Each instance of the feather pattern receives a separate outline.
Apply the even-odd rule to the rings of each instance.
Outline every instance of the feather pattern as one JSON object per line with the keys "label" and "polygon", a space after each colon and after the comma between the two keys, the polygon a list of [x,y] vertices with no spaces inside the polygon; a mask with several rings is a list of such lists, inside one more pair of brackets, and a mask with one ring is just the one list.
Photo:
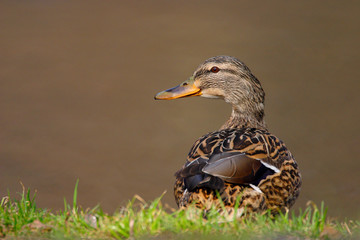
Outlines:
{"label": "feather pattern", "polygon": [[[202,208],[208,206],[204,203],[212,202],[208,207],[214,204],[220,204],[215,192],[216,190],[220,192],[222,197],[222,201],[229,201],[228,207],[233,207],[237,196],[241,193],[249,193],[242,197],[241,201],[247,204],[247,210],[260,211],[272,208],[275,212],[292,206],[299,193],[299,189],[301,184],[301,178],[299,173],[297,164],[283,142],[279,139],[265,130],[261,130],[253,128],[244,128],[242,129],[230,129],[213,132],[202,137],[194,144],[189,153],[187,161],[183,168],[178,171],[176,175],[177,179],[175,186],[175,195],[176,201],[180,207],[185,207],[192,202],[196,202],[197,206]],[[214,187],[211,185],[198,184],[194,183],[189,190],[183,182],[194,176],[205,176],[209,179],[217,179],[223,181],[224,188]],[[187,188],[191,196],[185,196],[187,200],[184,199],[183,192]],[[244,190],[240,192],[232,189],[241,186]]]}

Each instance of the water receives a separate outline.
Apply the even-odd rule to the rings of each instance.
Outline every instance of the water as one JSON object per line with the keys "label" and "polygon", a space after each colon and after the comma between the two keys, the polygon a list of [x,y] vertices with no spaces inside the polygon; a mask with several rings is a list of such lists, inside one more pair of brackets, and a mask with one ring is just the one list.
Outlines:
{"label": "water", "polygon": [[266,119],[271,131],[285,142],[297,159],[303,176],[302,191],[295,208],[304,208],[309,199],[319,203],[324,200],[331,216],[355,218],[360,216],[359,170],[360,166],[359,92],[359,3],[313,1],[309,3],[280,1],[263,3],[230,1],[220,3],[213,1],[181,2],[156,1],[126,2],[109,1],[105,4],[89,1],[84,2],[36,1],[26,2],[2,1],[0,9],[0,185],[0,195],[21,193],[20,181],[27,187],[37,191],[38,206],[55,210],[63,207],[63,196],[70,200],[76,179],[80,178],[79,191],[79,203],[85,208],[100,204],[105,211],[112,212],[137,194],[150,201],[166,191],[164,202],[175,208],[172,192],[175,171],[181,167],[193,142],[205,133],[218,129],[230,114],[230,107],[221,101],[195,98],[159,102],[153,100],[154,94],[177,84],[189,77],[198,65],[207,58],[222,54],[236,56],[247,64],[261,81],[266,93]]}

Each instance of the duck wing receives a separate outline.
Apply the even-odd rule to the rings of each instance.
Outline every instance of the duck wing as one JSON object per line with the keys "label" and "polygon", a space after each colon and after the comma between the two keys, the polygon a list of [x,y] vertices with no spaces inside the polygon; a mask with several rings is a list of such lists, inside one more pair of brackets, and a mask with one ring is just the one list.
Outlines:
{"label": "duck wing", "polygon": [[220,153],[212,156],[206,164],[202,169],[203,172],[213,176],[218,177],[227,182],[241,184],[251,183],[255,181],[259,177],[257,173],[261,170],[262,163],[258,160],[251,158],[244,153],[232,152],[227,152],[223,153]]}
{"label": "duck wing", "polygon": [[276,166],[282,161],[279,157],[279,152],[287,152],[286,149],[282,149],[282,143],[278,146],[273,142],[273,138],[266,132],[253,129],[246,129],[244,130],[225,131],[215,132],[207,135],[197,141],[190,152],[187,163],[176,174],[177,178],[183,179],[185,184],[185,188],[191,191],[200,187],[205,187],[218,190],[221,189],[225,182],[236,184],[249,184],[258,185],[260,181],[268,176],[280,171]]}

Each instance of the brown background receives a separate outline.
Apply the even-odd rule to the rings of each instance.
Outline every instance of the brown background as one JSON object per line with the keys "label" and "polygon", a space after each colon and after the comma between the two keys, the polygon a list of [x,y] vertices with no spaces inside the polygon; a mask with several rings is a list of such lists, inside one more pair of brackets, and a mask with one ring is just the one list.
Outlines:
{"label": "brown background", "polygon": [[153,101],[153,95],[161,90],[174,86],[187,78],[201,62],[210,57],[222,54],[235,56],[244,61],[261,81],[266,92],[266,119],[271,131],[285,141],[297,159],[303,175],[302,192],[295,208],[304,208],[307,201],[325,202],[332,216],[355,218],[360,216],[360,170],[359,111],[360,97],[359,44],[360,40],[359,23],[360,5],[354,1],[314,1],[308,2],[268,1],[96,1],[0,1],[0,192],[3,197],[8,191],[14,196],[21,191],[20,180],[27,187],[37,191],[38,206],[56,210],[63,207],[63,196],[70,201],[76,180],[80,178],[79,191],[79,203],[85,208],[100,204],[105,211],[111,212],[123,205],[136,193],[150,201],[167,190],[163,201],[175,207],[172,195],[173,174],[184,162],[186,154],[194,141],[203,134],[218,129],[230,114],[230,107],[221,101],[193,98],[171,101]]}

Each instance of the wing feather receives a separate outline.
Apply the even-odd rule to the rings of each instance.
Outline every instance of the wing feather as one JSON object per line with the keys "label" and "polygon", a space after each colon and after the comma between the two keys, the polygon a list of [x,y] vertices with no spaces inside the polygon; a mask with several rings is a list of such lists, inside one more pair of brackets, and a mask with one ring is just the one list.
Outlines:
{"label": "wing feather", "polygon": [[191,189],[199,187],[207,187],[217,189],[222,186],[224,181],[236,184],[250,184],[257,186],[261,180],[272,174],[279,172],[278,166],[282,164],[283,159],[289,158],[287,150],[281,141],[267,132],[262,130],[248,128],[244,129],[225,130],[211,133],[204,136],[196,141],[189,153],[187,163],[176,174],[177,177],[183,179],[186,186]]}
{"label": "wing feather", "polygon": [[262,163],[258,160],[249,157],[244,153],[234,152],[236,153],[221,153],[213,156],[202,169],[203,172],[220,178],[228,182],[240,184],[251,183],[255,181],[257,177],[257,172],[261,169]]}

